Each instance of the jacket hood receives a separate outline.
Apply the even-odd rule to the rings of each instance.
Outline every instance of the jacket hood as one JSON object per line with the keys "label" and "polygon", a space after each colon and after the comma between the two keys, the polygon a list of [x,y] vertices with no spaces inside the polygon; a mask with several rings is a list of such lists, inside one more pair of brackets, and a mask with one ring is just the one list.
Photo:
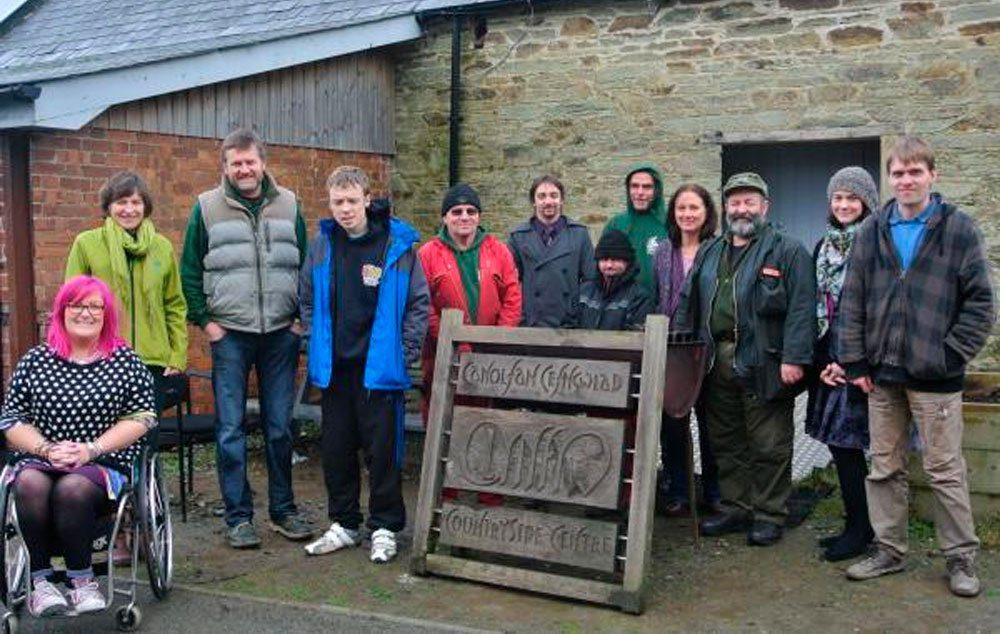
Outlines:
{"label": "jacket hood", "polygon": [[[393,216],[388,222],[389,244],[385,266],[391,265],[404,253],[410,249],[419,239],[419,232],[409,224]],[[327,238],[331,239],[337,226],[336,221],[330,217],[319,221],[319,227],[321,234]]]}
{"label": "jacket hood", "polygon": [[652,215],[662,223],[666,224],[666,207],[664,196],[663,178],[660,170],[656,164],[652,162],[639,162],[632,165],[624,178],[626,209],[626,214],[637,214],[632,204],[628,190],[628,184],[631,176],[637,172],[647,172],[653,176],[655,187],[654,197],[650,209],[648,213]]}
{"label": "jacket hood", "polygon": [[[446,244],[451,250],[456,252],[460,251],[457,246],[448,233],[446,228],[442,225],[438,233],[438,236],[444,244]],[[472,244],[466,251],[478,248],[481,244],[487,235],[486,231],[481,226],[477,228],[476,235]]]}

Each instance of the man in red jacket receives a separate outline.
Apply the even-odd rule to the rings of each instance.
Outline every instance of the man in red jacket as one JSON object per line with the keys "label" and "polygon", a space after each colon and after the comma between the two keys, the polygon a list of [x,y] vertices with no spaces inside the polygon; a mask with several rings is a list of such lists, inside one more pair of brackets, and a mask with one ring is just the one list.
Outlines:
{"label": "man in red jacket", "polygon": [[[429,285],[431,304],[428,334],[421,358],[424,380],[423,416],[426,424],[442,310],[449,308],[463,310],[465,323],[478,325],[516,327],[521,320],[522,294],[513,257],[505,244],[486,232],[480,225],[481,207],[478,195],[471,186],[460,182],[446,192],[441,206],[442,226],[438,234],[419,249],[418,255]],[[490,494],[480,494],[480,501],[498,503]]]}

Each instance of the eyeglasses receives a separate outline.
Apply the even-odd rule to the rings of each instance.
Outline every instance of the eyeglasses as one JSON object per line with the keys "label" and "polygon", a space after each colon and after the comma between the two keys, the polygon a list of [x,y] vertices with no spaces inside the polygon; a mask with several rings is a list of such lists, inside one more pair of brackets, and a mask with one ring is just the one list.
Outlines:
{"label": "eyeglasses", "polygon": [[472,217],[478,216],[480,214],[480,210],[471,206],[465,207],[454,207],[448,210],[448,215],[457,218],[464,215]]}
{"label": "eyeglasses", "polygon": [[106,307],[102,304],[69,304],[67,307],[68,311],[75,316],[79,316],[86,312],[95,317],[102,316]]}

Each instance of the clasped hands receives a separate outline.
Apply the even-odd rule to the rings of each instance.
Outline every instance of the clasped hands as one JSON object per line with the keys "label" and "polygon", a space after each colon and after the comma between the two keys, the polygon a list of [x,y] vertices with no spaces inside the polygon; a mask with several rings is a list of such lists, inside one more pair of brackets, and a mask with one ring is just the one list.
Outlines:
{"label": "clasped hands", "polygon": [[82,466],[92,461],[95,457],[86,443],[82,443],[71,441],[60,441],[51,445],[46,453],[45,457],[52,466],[62,470],[71,470]]}

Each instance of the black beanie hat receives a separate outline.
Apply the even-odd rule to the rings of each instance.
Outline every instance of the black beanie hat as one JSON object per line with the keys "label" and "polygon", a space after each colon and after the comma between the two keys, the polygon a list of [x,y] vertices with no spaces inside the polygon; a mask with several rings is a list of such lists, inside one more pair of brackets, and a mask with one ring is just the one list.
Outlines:
{"label": "black beanie hat", "polygon": [[634,262],[635,258],[635,252],[625,233],[618,230],[608,230],[600,239],[595,249],[595,260],[610,259],[616,259],[625,260],[629,262]]}
{"label": "black beanie hat", "polygon": [[462,204],[469,204],[481,211],[481,204],[477,192],[469,185],[465,183],[458,183],[447,190],[442,201],[441,212],[442,216],[446,214],[450,208]]}

